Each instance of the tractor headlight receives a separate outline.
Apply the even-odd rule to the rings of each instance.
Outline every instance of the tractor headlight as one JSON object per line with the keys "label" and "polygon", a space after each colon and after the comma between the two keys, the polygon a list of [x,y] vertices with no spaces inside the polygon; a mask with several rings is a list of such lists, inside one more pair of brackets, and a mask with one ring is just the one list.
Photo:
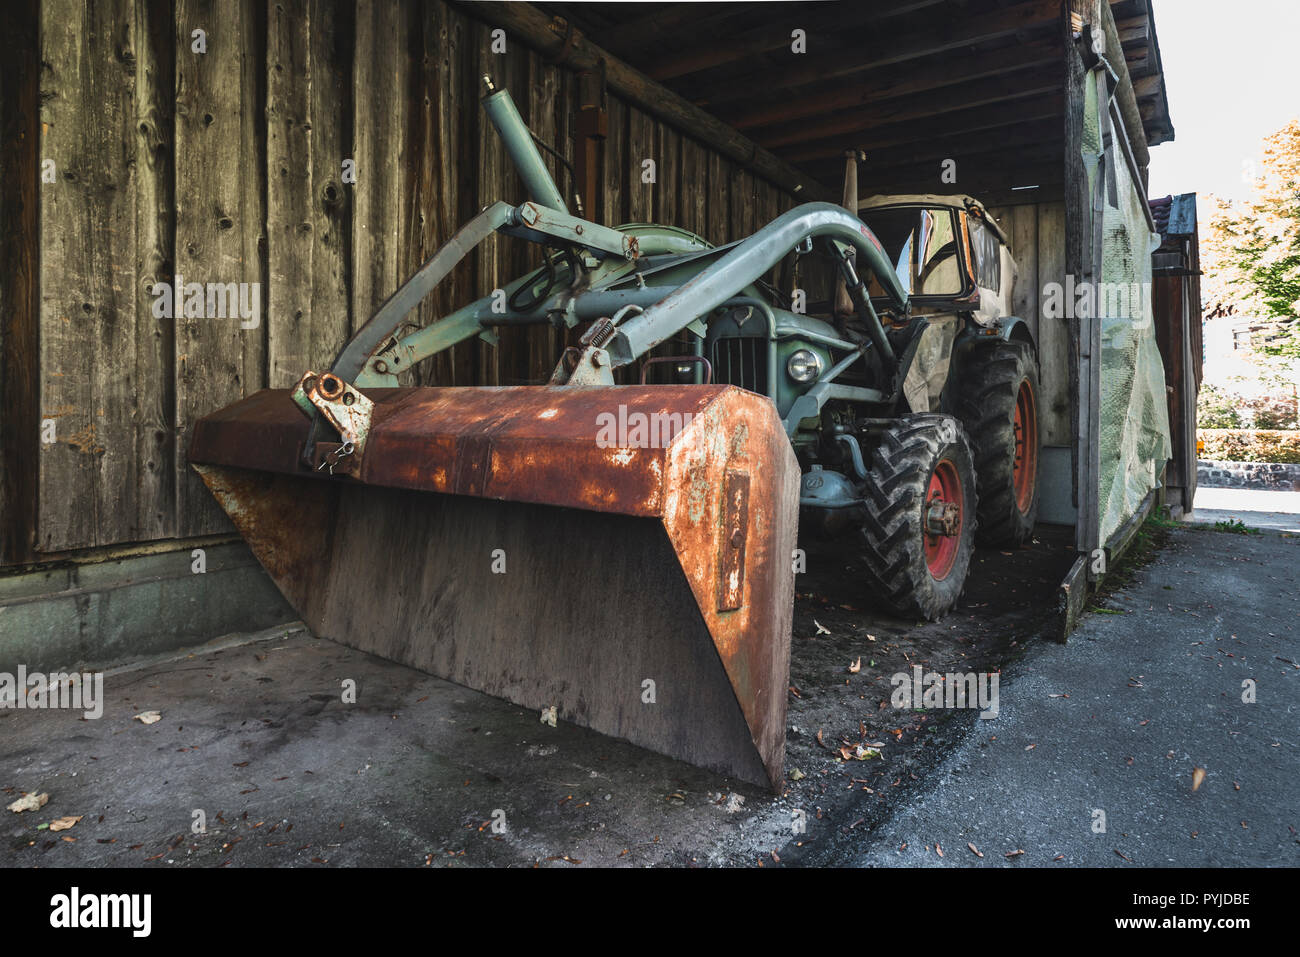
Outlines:
{"label": "tractor headlight", "polygon": [[820,356],[808,349],[799,349],[790,355],[787,361],[787,371],[790,377],[796,382],[805,383],[813,381],[821,374],[822,366]]}

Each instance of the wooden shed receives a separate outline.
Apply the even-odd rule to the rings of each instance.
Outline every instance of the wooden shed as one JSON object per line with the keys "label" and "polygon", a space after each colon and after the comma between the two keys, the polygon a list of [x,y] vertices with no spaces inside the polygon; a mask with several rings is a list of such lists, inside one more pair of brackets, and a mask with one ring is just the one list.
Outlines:
{"label": "wooden shed", "polygon": [[1196,409],[1204,356],[1200,286],[1199,236],[1196,193],[1188,193],[1151,200],[1150,205],[1162,243],[1153,257],[1153,310],[1168,389],[1169,416],[1172,451],[1166,476],[1166,499],[1172,514],[1179,516],[1192,512],[1197,480]]}
{"label": "wooden shed", "polygon": [[[110,581],[138,585],[140,560],[185,596],[252,586],[230,525],[185,461],[194,420],[264,386],[282,387],[332,358],[338,347],[461,223],[494,199],[520,200],[523,191],[477,106],[482,74],[512,91],[530,128],[573,164],[591,217],[603,222],[656,221],[680,225],[719,243],[743,236],[806,198],[838,198],[846,150],[862,150],[861,194],[960,192],[979,196],[1001,220],[1021,269],[1015,305],[1034,331],[1043,371],[1044,521],[1074,527],[1079,556],[1073,602],[1087,557],[1123,538],[1107,507],[1102,320],[1086,314],[1046,315],[1045,291],[1105,280],[1112,233],[1130,244],[1126,283],[1149,255],[1154,225],[1107,219],[1128,190],[1144,197],[1150,146],[1173,138],[1150,0],[884,0],[880,2],[595,4],[347,0],[15,0],[8,12],[8,55],[0,65],[0,399],[0,563],[23,597],[93,593],[91,565],[122,569]],[[548,374],[560,345],[555,330],[535,329],[459,345],[418,373],[427,384],[484,385],[534,382]],[[420,308],[420,324],[487,292],[530,265],[523,251],[490,241]],[[234,295],[225,318],[191,317],[159,291],[196,281]],[[270,594],[243,620],[235,609],[212,625],[192,622],[185,634],[273,620],[279,612]],[[231,547],[228,577],[194,575],[195,549]],[[67,613],[82,639],[110,626],[82,601]],[[644,160],[655,160],[655,181],[643,182]],[[1139,510],[1124,498],[1121,526]]]}

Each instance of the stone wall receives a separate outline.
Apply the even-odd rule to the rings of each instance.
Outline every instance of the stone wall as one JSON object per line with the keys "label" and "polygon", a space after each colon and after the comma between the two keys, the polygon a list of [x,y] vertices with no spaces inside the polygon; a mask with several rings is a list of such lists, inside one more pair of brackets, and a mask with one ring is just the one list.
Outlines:
{"label": "stone wall", "polygon": [[1199,460],[1197,471],[1198,486],[1216,488],[1241,488],[1264,489],[1276,491],[1300,491],[1300,465],[1292,464]]}

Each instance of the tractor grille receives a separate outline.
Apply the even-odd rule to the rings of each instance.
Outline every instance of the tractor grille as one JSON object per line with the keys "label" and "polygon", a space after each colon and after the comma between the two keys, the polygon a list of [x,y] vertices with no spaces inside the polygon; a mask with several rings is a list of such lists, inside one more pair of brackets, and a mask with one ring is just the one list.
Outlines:
{"label": "tractor grille", "polygon": [[733,384],[763,395],[769,395],[768,342],[766,338],[748,337],[718,338],[713,344],[710,359],[713,369],[714,382]]}

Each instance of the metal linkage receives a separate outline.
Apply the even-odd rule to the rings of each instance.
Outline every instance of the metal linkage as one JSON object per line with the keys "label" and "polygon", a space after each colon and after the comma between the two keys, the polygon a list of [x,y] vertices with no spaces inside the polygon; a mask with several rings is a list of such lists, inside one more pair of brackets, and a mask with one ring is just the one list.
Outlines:
{"label": "metal linkage", "polygon": [[[606,348],[616,368],[634,361],[691,323],[697,316],[703,316],[761,278],[797,245],[809,238],[827,237],[855,247],[898,308],[905,308],[908,299],[877,239],[857,217],[838,206],[826,203],[809,203],[790,210],[742,242],[704,270],[635,317],[624,323]],[[868,309],[868,327],[874,343],[876,338],[870,319],[879,327],[879,319]],[[878,337],[885,338],[881,328]]]}

